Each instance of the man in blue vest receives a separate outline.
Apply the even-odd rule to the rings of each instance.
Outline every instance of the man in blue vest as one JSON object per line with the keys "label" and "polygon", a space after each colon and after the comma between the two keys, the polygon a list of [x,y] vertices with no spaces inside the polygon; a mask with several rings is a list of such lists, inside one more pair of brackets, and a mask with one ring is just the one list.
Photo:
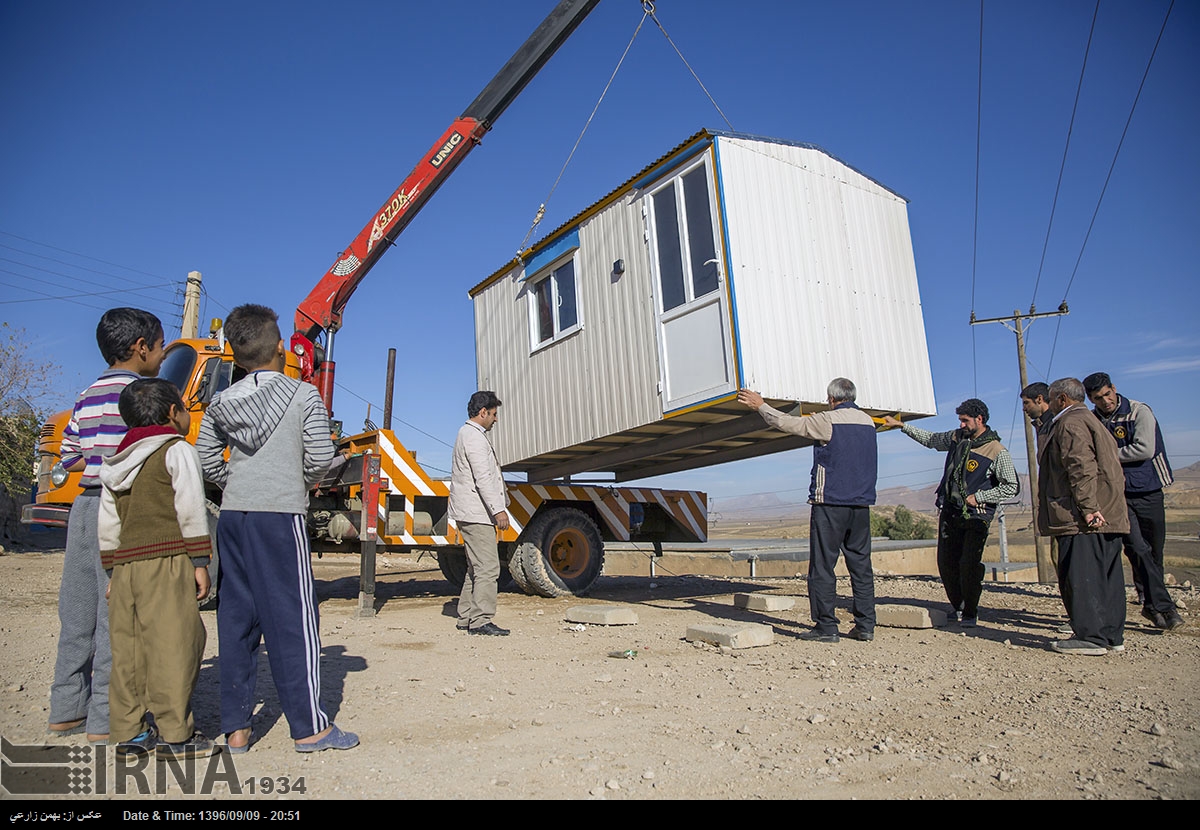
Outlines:
{"label": "man in blue vest", "polygon": [[1142,608],[1142,615],[1160,629],[1171,630],[1184,624],[1165,585],[1163,563],[1166,528],[1163,488],[1173,482],[1173,473],[1166,455],[1161,430],[1149,406],[1118,394],[1107,373],[1098,372],[1085,377],[1083,385],[1096,415],[1116,440],[1125,480],[1125,496],[1129,512],[1130,530],[1123,540],[1125,554],[1130,563],[1134,582]]}
{"label": "man in blue vest", "polygon": [[982,563],[982,555],[989,533],[991,520],[999,504],[1016,496],[1019,490],[1019,482],[1009,452],[1000,442],[998,434],[987,425],[989,410],[982,400],[971,398],[956,407],[961,429],[937,433],[904,424],[892,417],[885,418],[885,425],[901,427],[904,434],[926,447],[947,453],[943,477],[936,494],[936,505],[940,510],[937,552],[939,574],[956,619],[964,627],[975,627],[985,568]]}
{"label": "man in blue vest", "polygon": [[857,387],[846,378],[836,378],[827,385],[828,411],[798,417],[785,414],[766,404],[759,393],[743,389],[738,392],[738,401],[757,412],[776,429],[814,441],[809,501],[811,505],[808,591],[814,628],[800,639],[834,644],[840,641],[836,614],[836,579],[834,571],[840,551],[844,551],[851,582],[855,625],[847,636],[860,641],[873,641],[876,618],[874,586],[871,558],[870,509],[876,499],[877,453],[875,421],[855,405]]}

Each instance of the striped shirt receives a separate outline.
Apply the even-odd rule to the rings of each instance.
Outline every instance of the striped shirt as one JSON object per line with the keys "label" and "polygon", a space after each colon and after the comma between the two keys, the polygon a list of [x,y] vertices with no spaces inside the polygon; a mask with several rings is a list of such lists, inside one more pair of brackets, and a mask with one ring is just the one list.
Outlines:
{"label": "striped shirt", "polygon": [[76,468],[81,459],[84,464],[80,485],[84,487],[100,487],[99,472],[104,459],[115,454],[127,430],[118,408],[120,394],[128,384],[141,377],[137,374],[128,370],[110,369],[102,373],[96,381],[79,395],[67,426],[64,430],[60,449],[63,466],[69,469]]}

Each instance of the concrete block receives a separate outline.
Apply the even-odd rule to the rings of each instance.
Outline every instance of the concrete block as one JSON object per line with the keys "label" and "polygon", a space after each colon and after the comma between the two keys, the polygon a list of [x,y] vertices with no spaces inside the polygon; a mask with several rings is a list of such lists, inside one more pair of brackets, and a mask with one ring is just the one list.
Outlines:
{"label": "concrete block", "polygon": [[738,593],[733,595],[733,603],[735,607],[761,611],[782,611],[790,609],[794,606],[796,600],[792,597],[773,595]]}
{"label": "concrete block", "polygon": [[946,613],[940,610],[908,605],[894,604],[882,604],[876,606],[877,625],[890,627],[913,628],[925,628],[942,627],[946,625],[947,619]]}
{"label": "concrete block", "polygon": [[566,612],[566,620],[570,622],[601,625],[629,625],[638,623],[637,613],[631,608],[626,606],[610,605],[586,605],[569,608]]}
{"label": "concrete block", "polygon": [[727,624],[707,623],[687,627],[686,640],[691,642],[698,641],[736,649],[770,645],[774,642],[774,632],[770,626],[761,624]]}

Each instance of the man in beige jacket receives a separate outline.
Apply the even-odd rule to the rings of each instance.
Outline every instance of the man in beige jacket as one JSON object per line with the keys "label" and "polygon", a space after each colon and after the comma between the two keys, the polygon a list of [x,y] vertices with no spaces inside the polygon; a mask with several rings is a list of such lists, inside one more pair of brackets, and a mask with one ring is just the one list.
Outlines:
{"label": "man in beige jacket", "polygon": [[448,512],[464,541],[467,560],[467,571],[459,601],[457,628],[474,635],[506,636],[511,632],[494,624],[500,564],[496,532],[510,526],[506,508],[508,498],[499,462],[486,435],[498,420],[499,398],[491,391],[478,391],[471,396],[467,408],[469,419],[459,430],[453,452]]}
{"label": "man in beige jacket", "polygon": [[1121,555],[1123,535],[1130,531],[1124,492],[1124,478],[1114,437],[1086,408],[1083,384],[1072,377],[1055,381],[1049,388],[1049,413],[1053,418],[1048,433],[1039,450],[1039,503],[1038,530],[1041,535],[1057,537],[1059,552],[1059,586],[1074,633],[1073,638],[1052,643],[1050,648],[1061,653],[1094,656],[1124,650],[1125,594]]}

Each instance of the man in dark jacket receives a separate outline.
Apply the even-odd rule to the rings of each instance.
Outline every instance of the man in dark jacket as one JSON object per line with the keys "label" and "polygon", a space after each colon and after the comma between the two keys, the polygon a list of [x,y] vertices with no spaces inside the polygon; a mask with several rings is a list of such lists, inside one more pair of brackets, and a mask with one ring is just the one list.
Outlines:
{"label": "man in dark jacket", "polygon": [[990,522],[1001,502],[1014,498],[1019,490],[1019,481],[1008,450],[1001,443],[998,434],[987,425],[989,411],[983,401],[974,398],[964,401],[956,409],[961,429],[937,433],[904,424],[894,418],[885,418],[885,425],[902,427],[904,434],[926,447],[947,453],[943,477],[936,494],[936,506],[940,509],[937,554],[938,569],[955,618],[964,627],[975,627],[985,568],[982,563],[982,555],[990,530]]}
{"label": "man in dark jacket", "polygon": [[1039,453],[1039,534],[1056,537],[1059,549],[1059,586],[1074,632],[1073,638],[1052,643],[1050,648],[1061,653],[1094,656],[1124,650],[1125,595],[1121,555],[1121,537],[1130,530],[1124,494],[1124,480],[1115,439],[1086,408],[1083,384],[1071,377],[1052,382],[1048,400],[1053,418],[1050,431]]}
{"label": "man in dark jacket", "polygon": [[1184,624],[1165,585],[1163,572],[1166,525],[1163,488],[1173,482],[1173,474],[1166,454],[1161,430],[1149,406],[1118,394],[1107,373],[1099,372],[1085,377],[1083,384],[1096,416],[1116,440],[1125,480],[1125,496],[1129,512],[1130,530],[1123,540],[1124,552],[1130,563],[1135,587],[1142,605],[1142,615],[1159,628],[1171,630]]}
{"label": "man in dark jacket", "polygon": [[812,505],[810,520],[809,596],[814,628],[801,638],[824,643],[838,643],[839,637],[836,615],[836,581],[834,570],[840,551],[844,551],[852,586],[855,627],[846,635],[860,641],[873,641],[876,618],[873,573],[871,561],[870,507],[876,499],[877,458],[876,427],[872,418],[856,406],[856,386],[846,378],[836,378],[827,385],[828,411],[804,416],[787,415],[766,404],[759,393],[743,389],[738,392],[738,401],[756,411],[774,428],[806,438],[815,442],[809,501]]}

